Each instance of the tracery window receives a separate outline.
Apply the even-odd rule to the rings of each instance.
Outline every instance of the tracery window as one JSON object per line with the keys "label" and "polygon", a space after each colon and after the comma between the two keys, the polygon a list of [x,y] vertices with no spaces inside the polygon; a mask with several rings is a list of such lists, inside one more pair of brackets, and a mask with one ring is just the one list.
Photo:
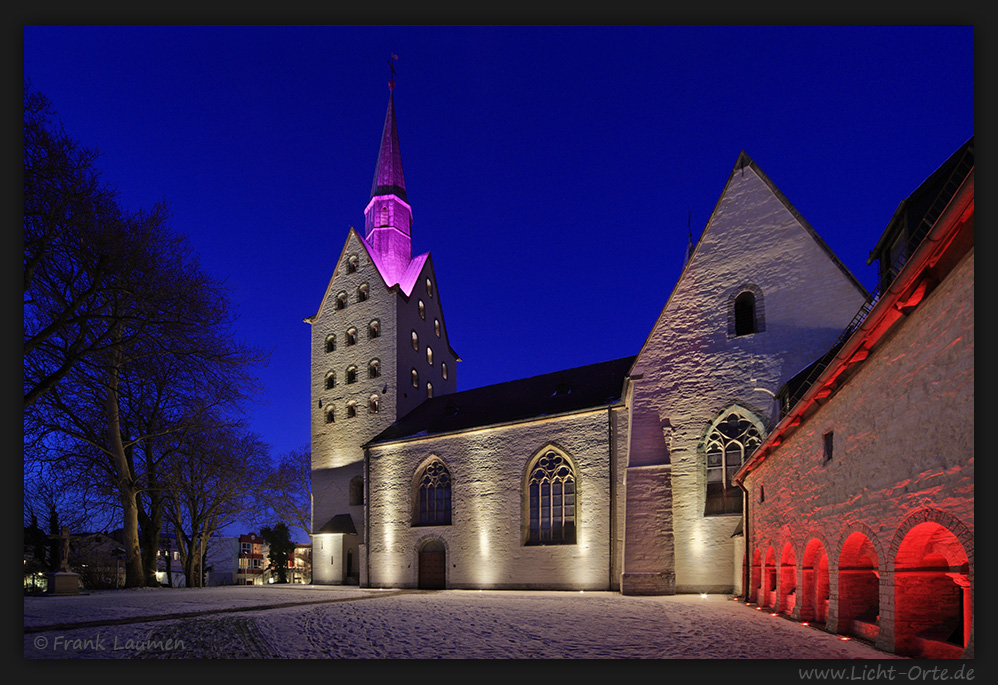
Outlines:
{"label": "tracery window", "polygon": [[706,490],[705,515],[737,514],[742,512],[742,492],[732,484],[732,477],[744,462],[745,458],[762,442],[764,430],[761,423],[749,412],[740,408],[733,408],[724,412],[720,418],[715,421],[708,432],[704,442],[704,449],[706,456]]}
{"label": "tracery window", "polygon": [[528,529],[527,544],[576,544],[576,476],[571,462],[564,456],[549,449],[536,459],[527,471],[528,509]]}
{"label": "tracery window", "polygon": [[419,475],[416,481],[416,486],[418,490],[417,505],[414,517],[413,525],[451,525],[451,476],[443,462],[435,458],[426,465]]}

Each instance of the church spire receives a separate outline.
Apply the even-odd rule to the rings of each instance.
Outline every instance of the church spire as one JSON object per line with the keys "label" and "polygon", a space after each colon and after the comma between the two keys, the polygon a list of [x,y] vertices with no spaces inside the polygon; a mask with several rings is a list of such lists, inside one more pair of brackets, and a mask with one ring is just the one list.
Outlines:
{"label": "church spire", "polygon": [[389,285],[398,282],[411,261],[411,234],[412,214],[407,199],[400,152],[393,96],[395,70],[389,60],[393,78],[389,82],[389,100],[369,202],[365,210],[365,240],[377,254],[383,277]]}

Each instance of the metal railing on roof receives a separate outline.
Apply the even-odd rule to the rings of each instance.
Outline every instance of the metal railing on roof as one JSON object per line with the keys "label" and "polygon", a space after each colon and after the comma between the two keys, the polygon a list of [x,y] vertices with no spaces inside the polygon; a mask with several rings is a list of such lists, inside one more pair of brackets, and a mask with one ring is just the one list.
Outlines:
{"label": "metal railing on roof", "polygon": [[780,421],[793,410],[810,388],[817,380],[844,344],[862,324],[879,300],[883,291],[889,288],[908,260],[928,234],[974,166],[974,156],[973,145],[965,150],[941,189],[916,227],[910,234],[904,249],[900,251],[889,270],[889,278],[885,279],[872,290],[852,320],[843,331],[829,350],[812,368],[805,379],[785,401],[781,401],[779,414],[771,420],[766,432],[771,432]]}

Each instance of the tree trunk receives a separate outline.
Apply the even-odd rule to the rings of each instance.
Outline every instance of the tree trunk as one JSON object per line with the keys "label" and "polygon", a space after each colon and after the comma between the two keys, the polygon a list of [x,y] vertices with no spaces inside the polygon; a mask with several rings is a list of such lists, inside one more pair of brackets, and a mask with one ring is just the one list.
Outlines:
{"label": "tree trunk", "polygon": [[123,512],[123,543],[125,550],[125,566],[126,572],[125,587],[140,587],[145,585],[145,576],[141,556],[138,529],[138,514],[137,491],[122,441],[118,397],[118,371],[120,367],[121,351],[113,346],[110,355],[109,374],[104,410],[106,420],[109,445],[117,479],[116,483]]}

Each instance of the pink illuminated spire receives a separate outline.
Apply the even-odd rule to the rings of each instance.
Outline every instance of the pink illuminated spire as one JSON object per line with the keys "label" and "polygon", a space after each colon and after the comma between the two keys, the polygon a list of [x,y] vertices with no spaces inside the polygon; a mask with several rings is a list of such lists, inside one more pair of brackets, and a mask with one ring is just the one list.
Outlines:
{"label": "pink illuminated spire", "polygon": [[407,201],[399,144],[393,97],[395,83],[394,78],[389,83],[389,100],[369,203],[365,209],[365,240],[377,256],[376,262],[383,277],[389,286],[399,283],[411,263],[411,229],[412,219],[411,208]]}

